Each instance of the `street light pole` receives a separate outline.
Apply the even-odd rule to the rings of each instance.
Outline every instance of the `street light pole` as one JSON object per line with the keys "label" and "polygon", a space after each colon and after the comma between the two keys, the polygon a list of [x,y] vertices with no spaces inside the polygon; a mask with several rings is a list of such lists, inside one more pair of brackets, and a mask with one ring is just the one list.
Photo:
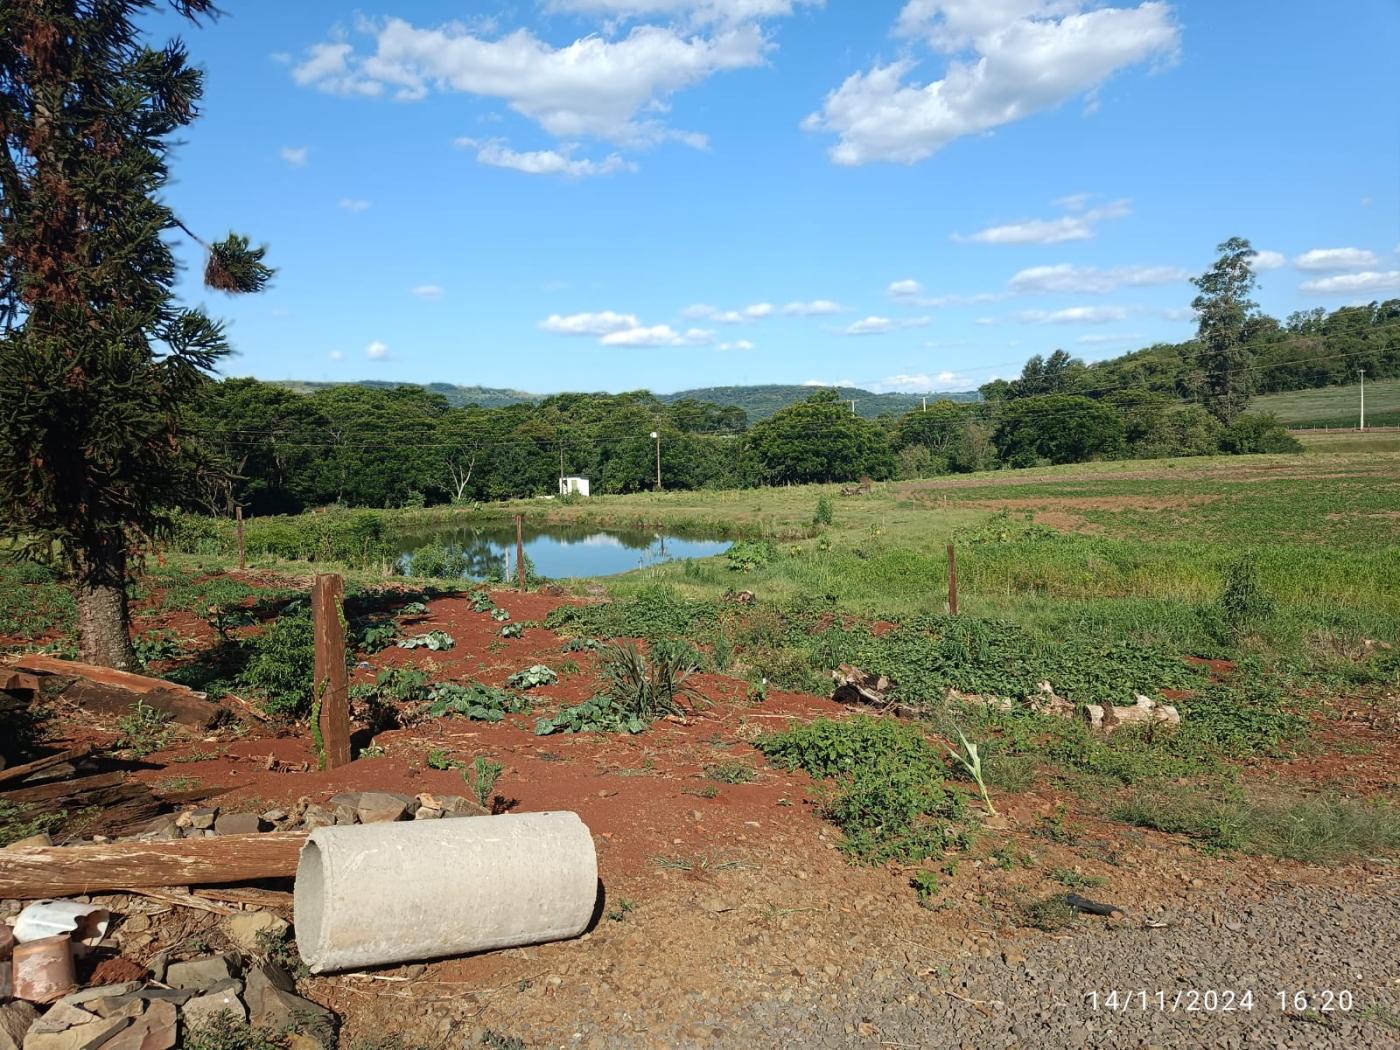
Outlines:
{"label": "street light pole", "polygon": [[662,492],[661,460],[660,439],[659,432],[653,431],[650,436],[654,439],[656,447],[656,472],[655,491]]}
{"label": "street light pole", "polygon": [[1365,401],[1364,378],[1364,369],[1359,369],[1360,379],[1360,406],[1359,429],[1365,431]]}

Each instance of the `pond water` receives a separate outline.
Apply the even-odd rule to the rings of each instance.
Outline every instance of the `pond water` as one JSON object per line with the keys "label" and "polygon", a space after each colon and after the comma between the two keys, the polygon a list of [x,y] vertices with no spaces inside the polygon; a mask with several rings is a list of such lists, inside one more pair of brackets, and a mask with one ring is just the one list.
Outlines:
{"label": "pond water", "polygon": [[[618,574],[668,561],[711,556],[727,551],[732,541],[676,537],[655,531],[615,530],[560,525],[526,526],[523,533],[526,555],[538,575],[553,578],[604,576]],[[503,562],[509,579],[516,578],[514,524],[489,525],[400,535],[396,540],[400,565],[406,572],[410,553],[433,542],[462,549],[468,558],[467,578],[501,577]]]}

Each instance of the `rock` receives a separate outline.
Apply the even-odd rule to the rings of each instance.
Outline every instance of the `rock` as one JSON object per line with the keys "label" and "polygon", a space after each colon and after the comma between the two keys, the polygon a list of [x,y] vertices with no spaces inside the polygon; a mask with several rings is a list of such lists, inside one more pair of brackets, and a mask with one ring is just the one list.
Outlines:
{"label": "rock", "polygon": [[283,919],[267,911],[238,912],[226,918],[220,925],[230,941],[246,954],[260,954],[264,952],[265,937],[281,939],[290,925]]}
{"label": "rock", "polygon": [[333,810],[333,821],[336,826],[352,825],[357,822],[357,812],[353,807],[343,804],[335,806]]}
{"label": "rock", "polygon": [[455,796],[439,796],[438,800],[441,804],[444,817],[464,817],[488,815],[488,810],[472,800]]}
{"label": "rock", "polygon": [[413,820],[439,819],[444,815],[442,810],[425,806],[421,806],[414,814]]}
{"label": "rock", "polygon": [[294,981],[284,969],[269,961],[252,965],[247,976],[246,996],[253,1024],[274,1031],[282,1031],[294,1025],[319,1040],[318,1045],[325,1048],[333,1047],[336,1021],[334,1013],[296,994]]}
{"label": "rock", "polygon": [[334,813],[322,806],[314,804],[310,804],[305,807],[301,817],[301,823],[308,830],[314,830],[321,827],[331,826],[335,824]]}
{"label": "rock", "polygon": [[42,833],[14,841],[4,848],[9,849],[20,849],[32,847],[48,847],[53,845],[51,837],[46,833]]}
{"label": "rock", "polygon": [[122,929],[127,932],[134,933],[139,933],[144,932],[150,928],[150,920],[149,916],[140,913],[136,913],[128,916],[124,921],[122,925]]}
{"label": "rock", "polygon": [[141,987],[140,983],[136,981],[83,989],[63,997],[58,1002],[62,1004],[87,1008],[86,1004],[98,999],[124,996],[136,991]]}
{"label": "rock", "polygon": [[229,955],[217,955],[169,964],[163,983],[178,989],[192,989],[198,991],[206,991],[223,982],[233,978],[238,971],[236,963]]}
{"label": "rock", "polygon": [[288,811],[281,809],[271,809],[260,815],[260,819],[264,822],[270,824],[277,824],[288,819]]}
{"label": "rock", "polygon": [[182,837],[176,816],[168,814],[155,817],[139,832],[137,837],[144,840],[172,840]]}
{"label": "rock", "polygon": [[178,1016],[176,1006],[169,1001],[151,1000],[147,1006],[144,1014],[102,1046],[102,1050],[171,1050],[178,1045]]}
{"label": "rock", "polygon": [[261,829],[261,821],[257,814],[249,813],[225,813],[218,816],[214,824],[214,831],[219,835],[246,834],[257,834]]}
{"label": "rock", "polygon": [[76,1026],[85,1024],[97,1019],[94,1014],[76,1005],[60,1000],[48,1009],[30,1030],[30,1034],[44,1034],[60,1032]]}
{"label": "rock", "polygon": [[325,1044],[311,1036],[298,1033],[292,1033],[286,1039],[285,1044],[288,1050],[324,1050]]}
{"label": "rock", "polygon": [[202,830],[213,828],[219,813],[218,807],[195,809],[190,814],[190,826]]}
{"label": "rock", "polygon": [[360,822],[366,824],[384,822],[392,822],[405,819],[414,803],[412,799],[404,796],[382,792],[363,792],[355,810]]}
{"label": "rock", "polygon": [[35,1023],[24,1037],[23,1050],[94,1050],[131,1023],[131,1019],[127,1017],[98,1018],[88,1014],[91,1020],[57,1031],[39,1031],[43,1019]]}
{"label": "rock", "polygon": [[101,1017],[123,1015],[134,1003],[149,1008],[150,1004],[159,1003],[167,1004],[173,1009],[183,1005],[197,994],[195,990],[187,989],[168,989],[146,988],[122,997],[95,1000],[85,1007]]}
{"label": "rock", "polygon": [[0,1050],[20,1050],[26,1033],[39,1017],[38,1009],[28,1002],[16,1000],[0,1006]]}
{"label": "rock", "polygon": [[210,1022],[221,1013],[229,1013],[239,1020],[248,1021],[248,1010],[240,996],[243,989],[242,981],[230,980],[185,1003],[182,1010],[182,1015],[187,1025],[197,1025]]}

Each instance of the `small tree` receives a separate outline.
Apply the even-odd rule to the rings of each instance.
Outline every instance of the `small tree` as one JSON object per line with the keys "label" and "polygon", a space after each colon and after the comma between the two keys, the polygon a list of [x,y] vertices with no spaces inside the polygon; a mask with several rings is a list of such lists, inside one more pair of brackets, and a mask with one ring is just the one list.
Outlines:
{"label": "small tree", "polygon": [[[81,654],[86,660],[119,667],[134,666],[126,592],[129,559],[140,556],[168,524],[168,510],[189,493],[198,458],[184,422],[190,403],[228,347],[220,323],[172,301],[177,266],[164,234],[183,225],[159,198],[168,180],[166,159],[172,135],[195,119],[203,82],[178,40],[155,50],[140,42],[136,23],[158,0],[8,0],[0,5],[0,303],[0,487],[7,499],[3,527],[31,557],[60,557],[76,579]],[[259,291],[272,273],[246,239],[233,235],[207,248],[206,285],[227,292]],[[212,0],[169,0],[178,13],[193,22],[217,15]]]}
{"label": "small tree", "polygon": [[1227,427],[1247,405],[1254,388],[1253,355],[1248,345],[1249,334],[1256,317],[1257,305],[1249,297],[1257,283],[1250,262],[1256,254],[1248,240],[1234,237],[1217,246],[1219,257],[1209,271],[1191,280],[1201,292],[1191,303],[1198,316],[1198,335],[1205,407]]}

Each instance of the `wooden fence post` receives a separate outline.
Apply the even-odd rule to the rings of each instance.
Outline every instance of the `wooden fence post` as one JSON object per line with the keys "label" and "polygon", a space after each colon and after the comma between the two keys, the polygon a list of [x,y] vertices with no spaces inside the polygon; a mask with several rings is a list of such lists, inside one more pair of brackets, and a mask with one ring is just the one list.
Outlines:
{"label": "wooden fence post", "polygon": [[329,769],[347,764],[351,761],[345,628],[343,617],[344,580],[337,574],[317,574],[313,585],[312,598],[315,650],[313,688],[315,729],[319,735],[318,746],[321,767]]}
{"label": "wooden fence post", "polygon": [[518,588],[521,593],[527,590],[527,577],[524,557],[523,536],[523,515],[517,514],[515,515]]}
{"label": "wooden fence post", "polygon": [[236,507],[236,525],[239,556],[239,570],[245,570],[246,564],[243,513],[241,505]]}
{"label": "wooden fence post", "polygon": [[947,548],[948,598],[949,614],[954,616],[958,615],[958,599],[956,563],[954,545],[948,543]]}

